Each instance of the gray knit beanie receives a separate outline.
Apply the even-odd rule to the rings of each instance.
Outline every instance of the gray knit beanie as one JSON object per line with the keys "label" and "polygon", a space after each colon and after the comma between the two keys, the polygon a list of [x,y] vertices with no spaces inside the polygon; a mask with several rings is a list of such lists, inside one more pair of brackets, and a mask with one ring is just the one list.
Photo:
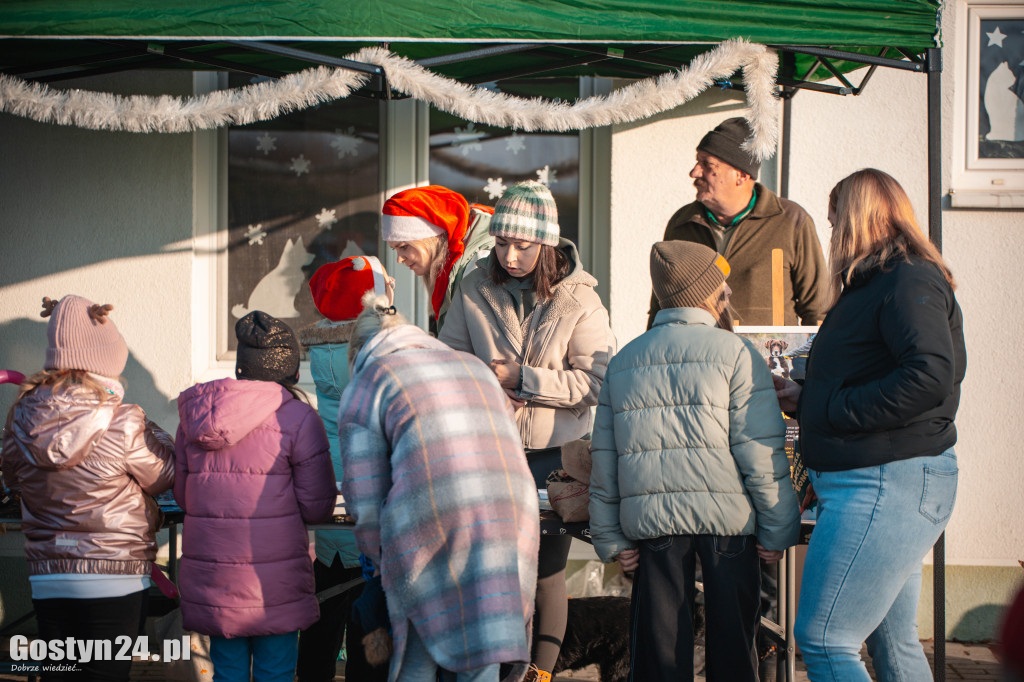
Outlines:
{"label": "gray knit beanie", "polygon": [[235,331],[238,343],[235,374],[237,379],[270,381],[288,385],[296,384],[298,377],[300,354],[299,343],[292,329],[287,324],[257,309],[236,322]]}
{"label": "gray knit beanie", "polygon": [[741,148],[744,141],[752,135],[752,131],[746,119],[741,117],[734,117],[724,121],[705,135],[697,147],[697,151],[703,151],[750,175],[756,181],[761,163],[749,153]]}
{"label": "gray knit beanie", "polygon": [[525,181],[517,183],[508,189],[495,205],[489,228],[490,235],[516,241],[529,241],[551,246],[558,245],[560,234],[556,204],[548,187],[538,181]]}
{"label": "gray knit beanie", "polygon": [[704,245],[691,242],[674,240],[658,242],[651,248],[650,267],[654,293],[661,308],[700,307],[725,281],[731,268],[724,257]]}
{"label": "gray knit beanie", "polygon": [[114,307],[110,305],[98,305],[77,295],[67,295],[55,303],[47,297],[43,299],[43,317],[50,317],[47,328],[48,344],[44,369],[83,370],[114,378],[121,376],[127,363],[128,351],[126,343],[108,314]]}

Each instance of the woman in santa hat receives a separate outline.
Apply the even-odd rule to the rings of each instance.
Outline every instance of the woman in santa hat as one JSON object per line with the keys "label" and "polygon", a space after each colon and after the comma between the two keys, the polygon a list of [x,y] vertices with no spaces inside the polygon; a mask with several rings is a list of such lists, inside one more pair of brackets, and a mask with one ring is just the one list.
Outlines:
{"label": "woman in santa hat", "polygon": [[462,195],[437,184],[398,192],[386,201],[382,211],[382,237],[396,253],[398,262],[404,264],[422,279],[431,296],[432,332],[439,334],[454,293],[464,276],[478,260],[488,255],[495,242],[488,230],[493,208],[478,204],[470,205]]}

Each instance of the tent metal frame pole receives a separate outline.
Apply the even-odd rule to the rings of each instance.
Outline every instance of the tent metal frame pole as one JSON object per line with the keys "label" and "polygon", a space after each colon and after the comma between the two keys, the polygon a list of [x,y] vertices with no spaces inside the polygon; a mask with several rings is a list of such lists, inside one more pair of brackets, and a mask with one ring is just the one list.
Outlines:
{"label": "tent metal frame pole", "polygon": [[[929,237],[938,249],[942,251],[942,197],[941,108],[942,104],[941,77],[942,64],[940,48],[929,48],[924,62],[927,67],[928,159],[928,213]],[[945,682],[946,676],[945,579],[945,545],[943,532],[933,547],[933,635],[934,645],[933,676],[936,682]]]}
{"label": "tent metal frame pole", "polygon": [[417,60],[416,63],[424,67],[433,67],[501,55],[528,51],[548,47],[547,43],[523,43],[521,44],[508,44],[445,55]]}
{"label": "tent metal frame pole", "polygon": [[925,62],[915,61],[909,61],[902,59],[895,59],[827,48],[808,46],[778,45],[769,45],[774,49],[785,52],[791,52],[826,58],[858,62],[868,65],[875,65],[919,72],[926,72]]}
{"label": "tent metal frame pole", "polygon": [[383,69],[378,66],[341,58],[333,57],[308,51],[261,41],[248,41],[232,40],[222,42],[249,51],[257,51],[291,58],[312,63],[357,71],[376,76],[384,76]]}

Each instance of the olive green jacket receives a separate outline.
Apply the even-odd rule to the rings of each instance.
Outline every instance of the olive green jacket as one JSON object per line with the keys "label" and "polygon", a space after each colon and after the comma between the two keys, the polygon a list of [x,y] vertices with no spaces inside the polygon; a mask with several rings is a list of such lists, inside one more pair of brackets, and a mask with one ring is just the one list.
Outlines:
{"label": "olive green jacket", "polygon": [[[737,225],[723,255],[731,266],[728,282],[733,292],[729,302],[739,318],[733,321],[739,325],[772,325],[772,250],[781,249],[783,256],[783,277],[785,308],[784,325],[818,325],[826,313],[829,296],[828,274],[822,250],[811,217],[798,204],[778,196],[760,184],[756,184],[757,200],[750,214]],[[671,218],[663,239],[696,242],[716,250],[716,243],[703,204],[695,201],[678,210]],[[654,318],[660,308],[652,295],[648,329],[653,325]]]}

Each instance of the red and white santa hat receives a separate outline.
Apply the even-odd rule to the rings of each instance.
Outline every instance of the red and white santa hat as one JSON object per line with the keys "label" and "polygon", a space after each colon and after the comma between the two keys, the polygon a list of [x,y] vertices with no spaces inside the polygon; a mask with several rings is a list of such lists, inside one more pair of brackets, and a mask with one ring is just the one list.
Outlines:
{"label": "red and white santa hat", "polygon": [[349,257],[321,266],[310,279],[309,284],[315,306],[320,313],[330,320],[335,322],[355,319],[362,310],[361,300],[364,293],[372,289],[376,295],[386,295],[387,278],[382,264],[375,256],[363,256]]}
{"label": "red and white santa hat", "polygon": [[449,243],[461,241],[468,226],[469,206],[465,198],[460,194],[442,186],[432,185],[402,191],[389,198],[382,209],[382,236],[385,242],[409,242],[447,234]]}

